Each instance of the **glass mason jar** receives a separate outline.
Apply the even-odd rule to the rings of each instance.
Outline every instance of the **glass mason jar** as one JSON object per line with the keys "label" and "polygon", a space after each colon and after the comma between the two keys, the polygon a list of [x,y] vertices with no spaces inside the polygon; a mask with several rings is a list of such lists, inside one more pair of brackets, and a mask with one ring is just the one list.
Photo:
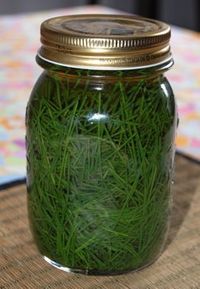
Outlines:
{"label": "glass mason jar", "polygon": [[41,27],[41,39],[42,45],[37,56],[37,62],[44,70],[33,89],[27,108],[26,122],[28,207],[30,226],[39,251],[49,263],[65,271],[89,274],[117,274],[142,268],[153,262],[162,251],[165,243],[169,222],[171,202],[171,188],[174,154],[174,141],[176,122],[176,108],[173,92],[164,73],[173,63],[169,47],[170,29],[168,25],[157,21],[133,16],[105,15],[79,15],[53,18],[44,22]]}

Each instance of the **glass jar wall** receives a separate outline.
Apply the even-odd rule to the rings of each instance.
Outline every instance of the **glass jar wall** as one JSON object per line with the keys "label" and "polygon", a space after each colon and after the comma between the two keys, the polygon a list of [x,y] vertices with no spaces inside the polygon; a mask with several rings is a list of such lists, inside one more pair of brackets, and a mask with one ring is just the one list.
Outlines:
{"label": "glass jar wall", "polygon": [[151,68],[115,71],[78,69],[52,64],[38,57],[37,61],[44,69],[32,92],[27,108],[26,122],[27,128],[27,166],[28,208],[31,229],[40,253],[53,265],[66,271],[78,272],[88,274],[116,274],[139,269],[153,262],[163,250],[169,223],[171,200],[171,187],[174,152],[174,140],[176,120],[176,110],[174,96],[168,81],[163,74],[163,65]]}

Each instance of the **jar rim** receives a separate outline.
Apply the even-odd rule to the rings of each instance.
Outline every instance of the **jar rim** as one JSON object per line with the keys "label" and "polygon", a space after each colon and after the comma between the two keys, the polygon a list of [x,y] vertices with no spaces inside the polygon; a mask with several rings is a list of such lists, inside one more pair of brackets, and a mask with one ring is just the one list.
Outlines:
{"label": "jar rim", "polygon": [[148,69],[153,69],[157,72],[161,72],[169,70],[174,64],[174,59],[171,57],[170,57],[166,60],[162,62],[150,65],[143,66],[137,67],[112,67],[96,66],[98,67],[92,66],[88,66],[74,65],[70,65],[63,63],[61,63],[47,59],[40,55],[39,51],[36,56],[36,62],[41,66],[45,68],[45,67],[43,64],[42,66],[40,61],[46,63],[60,67],[70,69],[90,70],[97,71],[108,71],[112,72],[117,71],[138,71]]}

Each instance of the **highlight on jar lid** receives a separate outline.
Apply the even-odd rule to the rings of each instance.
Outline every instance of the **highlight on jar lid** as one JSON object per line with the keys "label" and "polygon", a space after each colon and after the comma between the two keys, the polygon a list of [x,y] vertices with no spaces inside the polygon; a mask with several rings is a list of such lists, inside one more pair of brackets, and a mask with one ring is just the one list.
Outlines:
{"label": "highlight on jar lid", "polygon": [[86,14],[81,15],[63,16],[49,19],[45,21],[41,24],[41,41],[42,45],[38,52],[38,56],[46,61],[76,68],[91,69],[108,69],[112,70],[125,69],[135,69],[147,67],[157,66],[161,64],[171,66],[173,63],[169,44],[170,38],[170,26],[160,21],[150,19],[137,16],[116,15]]}

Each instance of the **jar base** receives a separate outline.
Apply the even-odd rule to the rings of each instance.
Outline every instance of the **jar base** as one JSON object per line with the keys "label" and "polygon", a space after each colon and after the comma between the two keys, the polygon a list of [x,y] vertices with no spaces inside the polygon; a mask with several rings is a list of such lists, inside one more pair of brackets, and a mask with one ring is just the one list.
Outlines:
{"label": "jar base", "polygon": [[147,267],[149,266],[157,260],[159,256],[150,262],[136,269],[125,270],[119,271],[102,271],[92,270],[84,269],[86,270],[73,268],[66,267],[56,262],[45,256],[43,256],[43,259],[48,263],[54,267],[65,272],[70,273],[88,275],[99,275],[104,276],[115,275],[119,275],[142,270]]}

